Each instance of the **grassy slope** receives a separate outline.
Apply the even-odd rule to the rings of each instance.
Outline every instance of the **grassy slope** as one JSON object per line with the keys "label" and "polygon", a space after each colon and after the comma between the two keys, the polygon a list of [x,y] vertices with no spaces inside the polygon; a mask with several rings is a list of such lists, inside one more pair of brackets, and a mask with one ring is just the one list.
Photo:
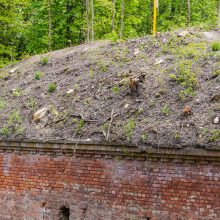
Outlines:
{"label": "grassy slope", "polygon": [[[178,37],[176,32],[167,33],[155,39],[150,36],[121,43],[97,42],[87,45],[83,45],[33,57],[18,64],[19,70],[13,74],[8,74],[9,68],[0,70],[0,139],[20,138],[18,139],[56,139],[104,141],[109,132],[108,140],[112,142],[159,146],[163,145],[170,146],[212,146],[216,147],[220,146],[220,125],[212,123],[213,117],[220,116],[220,53],[212,51],[212,42],[208,41],[198,32],[192,31],[188,36]],[[131,94],[130,88],[127,79],[136,75],[146,75],[143,83],[139,85],[139,94]],[[48,107],[48,114],[37,124],[32,121],[33,113],[44,107]],[[186,106],[190,107],[192,114],[185,116],[182,112]],[[53,82],[57,89],[53,92],[49,92],[48,88]],[[66,94],[70,89],[74,89],[70,95]],[[113,119],[111,123],[111,113],[113,113]]]}

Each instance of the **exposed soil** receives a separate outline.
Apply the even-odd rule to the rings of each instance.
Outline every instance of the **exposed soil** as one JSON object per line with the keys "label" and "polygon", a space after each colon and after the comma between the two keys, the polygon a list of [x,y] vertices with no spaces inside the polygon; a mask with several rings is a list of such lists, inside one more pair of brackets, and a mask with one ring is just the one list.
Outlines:
{"label": "exposed soil", "polygon": [[[161,34],[156,39],[150,36],[125,42],[112,43],[107,41],[100,41],[32,57],[14,66],[20,68],[14,73],[8,72],[15,67],[9,67],[0,70],[0,139],[35,139],[39,140],[58,139],[88,141],[134,144],[141,146],[196,147],[216,148],[220,147],[220,124],[218,120],[220,116],[220,51],[213,51],[212,46],[216,38],[212,39],[209,35],[191,29],[186,36],[180,31]],[[33,122],[33,116],[36,111],[44,107],[48,109],[47,114],[37,122]],[[51,82],[56,84],[56,91],[48,92],[48,86]],[[42,64],[42,58],[49,58],[49,63]],[[34,79],[40,70],[40,79]],[[215,37],[219,36],[219,32],[215,32]],[[134,80],[134,85],[129,81]]]}

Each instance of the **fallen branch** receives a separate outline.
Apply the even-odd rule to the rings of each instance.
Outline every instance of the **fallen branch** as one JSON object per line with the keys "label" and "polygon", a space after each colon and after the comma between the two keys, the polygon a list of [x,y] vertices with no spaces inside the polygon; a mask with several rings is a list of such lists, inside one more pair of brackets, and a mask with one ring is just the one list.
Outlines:
{"label": "fallen branch", "polygon": [[109,125],[107,134],[106,139],[107,142],[109,140],[110,132],[112,123],[114,116],[113,118],[114,114],[114,106],[111,112],[111,119]]}

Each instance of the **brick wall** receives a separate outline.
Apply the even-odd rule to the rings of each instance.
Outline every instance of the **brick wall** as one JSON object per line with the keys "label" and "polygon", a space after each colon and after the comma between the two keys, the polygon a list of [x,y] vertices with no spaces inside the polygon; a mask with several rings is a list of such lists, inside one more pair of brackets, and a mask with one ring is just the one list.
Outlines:
{"label": "brick wall", "polygon": [[14,219],[18,220],[27,219],[57,220],[61,214],[60,208],[66,208],[69,212],[69,219],[110,220],[138,219],[153,220],[162,220],[171,219],[175,220],[214,219],[220,219],[220,166],[216,163],[204,160],[168,159],[164,158],[115,156],[108,156],[95,153],[91,153],[72,155],[60,155],[55,154],[26,152],[27,153],[15,152],[4,152],[0,152],[0,219]]}

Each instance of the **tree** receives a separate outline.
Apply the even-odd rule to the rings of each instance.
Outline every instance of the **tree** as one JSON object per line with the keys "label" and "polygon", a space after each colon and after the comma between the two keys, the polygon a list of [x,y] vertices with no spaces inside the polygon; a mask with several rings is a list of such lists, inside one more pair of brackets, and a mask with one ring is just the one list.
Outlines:
{"label": "tree", "polygon": [[120,29],[120,35],[119,33],[120,40],[122,38],[123,34],[124,19],[124,0],[121,0],[121,14]]}

